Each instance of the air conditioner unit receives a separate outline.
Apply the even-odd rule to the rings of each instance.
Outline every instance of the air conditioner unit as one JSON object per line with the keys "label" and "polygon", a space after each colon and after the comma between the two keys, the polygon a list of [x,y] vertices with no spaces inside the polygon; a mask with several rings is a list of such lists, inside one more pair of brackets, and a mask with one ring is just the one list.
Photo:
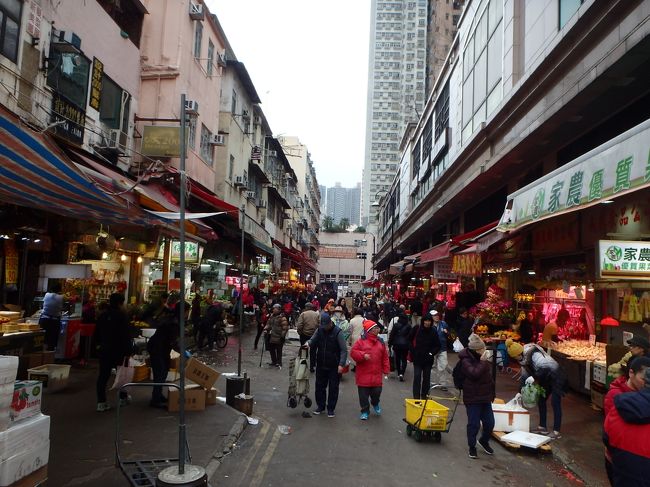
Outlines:
{"label": "air conditioner unit", "polygon": [[267,206],[267,202],[263,200],[259,200],[256,204],[257,208],[266,208]]}
{"label": "air conditioner unit", "polygon": [[79,53],[81,49],[81,41],[80,37],[73,32],[69,31],[61,31],[53,29],[52,34],[52,44],[56,46],[57,50],[60,52],[68,52]]}
{"label": "air conditioner unit", "polygon": [[242,176],[237,176],[235,177],[234,186],[237,187],[243,187],[247,186],[247,179]]}
{"label": "air conditioner unit", "polygon": [[254,118],[254,124],[256,125],[260,125],[261,123],[261,117],[259,115],[255,115]]}
{"label": "air conditioner unit", "polygon": [[193,100],[186,100],[185,102],[185,106],[186,114],[194,115],[198,115],[198,108],[199,110],[198,102]]}
{"label": "air conditioner unit", "polygon": [[119,152],[123,153],[126,148],[128,140],[128,134],[118,129],[112,129],[107,131],[105,136],[102,139],[102,143],[99,148],[106,149],[110,149]]}
{"label": "air conditioner unit", "polygon": [[209,143],[212,145],[222,146],[225,145],[225,136],[221,134],[217,134],[213,135]]}
{"label": "air conditioner unit", "polygon": [[191,2],[190,3],[190,9],[189,14],[191,19],[194,20],[203,20],[205,15],[204,8],[205,7],[201,4],[195,4]]}
{"label": "air conditioner unit", "polygon": [[277,157],[277,151],[275,150],[269,150],[267,151],[268,155],[268,156],[273,157]]}
{"label": "air conditioner unit", "polygon": [[247,199],[255,199],[256,195],[255,191],[247,191],[246,194]]}

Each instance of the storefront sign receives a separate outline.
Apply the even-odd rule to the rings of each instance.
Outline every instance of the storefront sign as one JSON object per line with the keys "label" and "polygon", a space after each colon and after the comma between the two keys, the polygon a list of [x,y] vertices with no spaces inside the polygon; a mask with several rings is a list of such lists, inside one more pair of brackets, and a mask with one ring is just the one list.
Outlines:
{"label": "storefront sign", "polygon": [[343,247],[323,246],[319,246],[319,258],[356,259],[357,247]]}
{"label": "storefront sign", "polygon": [[96,110],[100,110],[101,96],[102,89],[103,63],[96,58],[93,58],[93,64],[91,77],[91,81],[90,98],[89,105]]}
{"label": "storefront sign", "polygon": [[529,223],[595,204],[612,197],[650,186],[650,163],[648,156],[650,145],[650,119],[577,159],[563,166],[508,197],[507,207],[499,223],[499,230],[505,231],[515,229]]}
{"label": "storefront sign", "polygon": [[458,278],[455,274],[452,273],[452,258],[442,259],[434,262],[434,271],[433,275],[436,280],[442,282],[456,282]]}
{"label": "storefront sign", "polygon": [[271,272],[271,264],[259,264],[258,267],[259,272],[261,273],[270,274]]}
{"label": "storefront sign", "polygon": [[599,249],[599,258],[598,267],[600,271],[600,277],[608,278],[647,279],[650,275],[650,242],[638,241],[621,241],[601,240],[598,245]]}
{"label": "storefront sign", "polygon": [[[189,264],[192,263],[198,263],[200,258],[201,249],[198,243],[194,242],[185,241],[185,262]],[[172,241],[171,248],[171,254],[170,258],[171,262],[180,262],[181,250],[180,241]],[[163,255],[164,250],[161,248],[161,255]],[[160,245],[164,247],[164,244]]]}
{"label": "storefront sign", "polygon": [[470,253],[468,254],[458,254],[453,256],[452,267],[452,271],[454,274],[466,276],[482,276],[482,264],[481,255],[476,253]]}
{"label": "storefront sign", "polygon": [[85,112],[81,109],[73,104],[57,93],[53,93],[52,102],[52,123],[56,125],[52,128],[56,134],[70,141],[79,145],[83,144],[85,121]]}
{"label": "storefront sign", "polygon": [[5,268],[5,286],[9,288],[15,288],[17,284],[17,280],[19,264],[19,257],[13,240],[4,240]]}
{"label": "storefront sign", "polygon": [[142,146],[141,150],[143,154],[147,156],[168,157],[180,157],[180,126],[144,126],[143,131]]}

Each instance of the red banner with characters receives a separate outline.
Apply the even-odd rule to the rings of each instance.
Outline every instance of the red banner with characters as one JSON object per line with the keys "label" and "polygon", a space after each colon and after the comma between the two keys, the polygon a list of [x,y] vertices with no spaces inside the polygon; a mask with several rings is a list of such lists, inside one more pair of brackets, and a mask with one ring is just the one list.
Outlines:
{"label": "red banner with characters", "polygon": [[452,272],[458,275],[467,276],[482,276],[482,263],[481,254],[475,253],[469,253],[467,254],[458,254],[453,256],[452,267]]}
{"label": "red banner with characters", "polygon": [[11,288],[15,288],[17,284],[19,261],[18,253],[15,246],[15,242],[12,240],[4,240],[5,266],[5,286]]}

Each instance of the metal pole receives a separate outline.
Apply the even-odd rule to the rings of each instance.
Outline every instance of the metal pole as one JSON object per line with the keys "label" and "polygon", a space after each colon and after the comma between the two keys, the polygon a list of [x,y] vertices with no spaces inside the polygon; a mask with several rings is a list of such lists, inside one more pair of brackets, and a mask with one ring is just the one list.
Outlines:
{"label": "metal pole", "polygon": [[240,267],[240,274],[239,313],[239,336],[238,359],[238,377],[241,377],[242,361],[242,350],[243,328],[243,318],[244,314],[243,307],[244,309],[243,300],[243,289],[244,267],[244,243],[245,231],[244,227],[245,221],[245,204],[242,204],[240,211],[241,215],[241,244]]}
{"label": "metal pole", "polygon": [[181,103],[180,148],[180,253],[180,300],[179,304],[180,308],[179,324],[180,374],[179,407],[179,462],[178,471],[181,476],[185,473],[186,439],[185,410],[185,363],[186,359],[185,354],[184,331],[185,325],[185,206],[186,176],[185,169],[186,157],[185,153],[186,149],[185,144],[186,117],[185,104],[186,99],[185,94],[181,94]]}

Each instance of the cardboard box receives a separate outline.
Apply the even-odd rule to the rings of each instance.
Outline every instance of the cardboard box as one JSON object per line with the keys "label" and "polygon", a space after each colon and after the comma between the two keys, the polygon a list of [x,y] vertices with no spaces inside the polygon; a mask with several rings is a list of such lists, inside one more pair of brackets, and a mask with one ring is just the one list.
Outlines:
{"label": "cardboard box", "polygon": [[220,376],[220,373],[203,363],[192,357],[187,362],[185,368],[185,377],[190,380],[206,389],[211,389]]}
{"label": "cardboard box", "polygon": [[55,392],[67,388],[71,366],[63,364],[48,364],[28,369],[28,376],[29,380],[36,380],[41,381],[46,392]]}
{"label": "cardboard box", "polygon": [[522,408],[515,408],[500,404],[493,404],[492,405],[495,421],[494,431],[510,432],[519,431],[530,432],[530,415],[528,411]]}
{"label": "cardboard box", "polygon": [[11,420],[15,422],[32,416],[41,412],[41,404],[43,387],[41,382],[37,381],[17,381],[14,386],[14,393],[10,411]]}
{"label": "cardboard box", "polygon": [[[201,411],[205,409],[206,403],[206,391],[202,388],[192,388],[190,389],[186,388],[185,393],[185,411]],[[170,388],[168,396],[168,412],[175,412],[179,411],[179,403],[180,391],[174,388]]]}
{"label": "cardboard box", "polygon": [[205,390],[206,396],[206,405],[216,405],[218,401],[217,402],[218,390],[214,387],[210,388],[212,389],[207,389]]}

